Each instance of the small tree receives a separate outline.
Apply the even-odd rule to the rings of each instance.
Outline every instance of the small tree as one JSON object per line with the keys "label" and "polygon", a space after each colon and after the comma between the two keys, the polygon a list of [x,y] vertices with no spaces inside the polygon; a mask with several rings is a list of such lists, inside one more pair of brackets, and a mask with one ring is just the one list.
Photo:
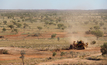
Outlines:
{"label": "small tree", "polygon": [[22,60],[23,65],[24,65],[24,59],[25,51],[23,50],[20,52],[21,56],[20,57]]}
{"label": "small tree", "polygon": [[5,32],[6,30],[6,28],[1,29]]}
{"label": "small tree", "polygon": [[14,27],[14,25],[8,25],[8,28],[9,26],[12,30]]}
{"label": "small tree", "polygon": [[101,46],[101,50],[103,56],[104,55],[106,54],[107,56],[107,42],[105,43]]}
{"label": "small tree", "polygon": [[52,38],[56,37],[56,34],[52,34],[51,37]]}
{"label": "small tree", "polygon": [[60,39],[58,36],[57,38],[58,42]]}
{"label": "small tree", "polygon": [[4,24],[7,24],[7,21],[3,21]]}

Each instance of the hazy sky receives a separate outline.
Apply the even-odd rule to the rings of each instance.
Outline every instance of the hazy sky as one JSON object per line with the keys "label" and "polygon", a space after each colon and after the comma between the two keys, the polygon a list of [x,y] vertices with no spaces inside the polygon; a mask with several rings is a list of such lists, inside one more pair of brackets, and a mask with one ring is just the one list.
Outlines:
{"label": "hazy sky", "polygon": [[87,10],[94,9],[107,9],[107,0],[0,0],[0,9],[83,9]]}

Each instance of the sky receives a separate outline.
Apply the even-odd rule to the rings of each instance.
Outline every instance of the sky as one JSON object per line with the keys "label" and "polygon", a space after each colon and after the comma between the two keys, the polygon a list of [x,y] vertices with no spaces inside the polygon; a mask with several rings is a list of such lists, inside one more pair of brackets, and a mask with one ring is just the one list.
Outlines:
{"label": "sky", "polygon": [[0,9],[73,9],[86,10],[101,9],[107,9],[107,0],[0,0]]}

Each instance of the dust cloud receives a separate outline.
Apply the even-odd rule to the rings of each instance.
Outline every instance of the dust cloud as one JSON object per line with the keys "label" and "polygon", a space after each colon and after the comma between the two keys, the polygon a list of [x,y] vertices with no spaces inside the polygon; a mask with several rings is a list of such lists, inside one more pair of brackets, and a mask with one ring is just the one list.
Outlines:
{"label": "dust cloud", "polygon": [[90,34],[91,35],[88,35],[85,33],[88,29],[85,27],[79,22],[72,22],[68,23],[71,24],[69,28],[68,26],[68,29],[65,31],[68,32],[67,37],[69,37],[68,40],[71,45],[73,42],[73,41],[77,41],[76,42],[81,40],[85,43],[86,43],[90,44],[87,46],[92,47],[91,43],[92,41],[96,41],[96,37]]}

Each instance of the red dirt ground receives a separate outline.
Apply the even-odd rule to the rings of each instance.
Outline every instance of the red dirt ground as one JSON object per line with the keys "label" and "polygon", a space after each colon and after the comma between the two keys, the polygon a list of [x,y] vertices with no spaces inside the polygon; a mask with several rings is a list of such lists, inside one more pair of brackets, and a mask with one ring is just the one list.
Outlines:
{"label": "red dirt ground", "polygon": [[[26,52],[25,57],[28,58],[47,58],[52,56],[52,53],[55,51],[37,51],[36,49],[36,51],[32,49],[28,49],[18,48],[13,47],[15,48],[11,47],[0,47],[0,49],[4,49],[8,50],[9,54],[0,54],[0,60],[7,60],[20,59],[19,56],[20,58],[20,51],[23,50]],[[72,50],[74,49],[68,50],[63,50],[57,51],[57,53],[64,52],[71,52],[69,51],[78,52],[89,52],[100,51],[100,48],[96,47],[98,48],[88,48],[84,50]],[[58,57],[61,55],[56,56]],[[29,54],[29,52],[30,52],[30,53]]]}
{"label": "red dirt ground", "polygon": [[[95,63],[96,62],[98,64],[98,63],[102,63],[102,61],[92,61],[92,60],[86,60],[86,59],[74,58],[72,59],[72,58],[71,59],[61,59],[61,60],[55,60],[55,61],[51,61],[51,62],[43,62],[43,63],[40,63],[38,65],[58,65],[58,64],[64,65],[65,64],[65,65],[70,65],[73,64],[76,65],[76,62],[78,64],[78,63],[88,63],[88,65],[95,65],[93,63]],[[100,53],[99,54],[96,54],[96,57],[97,55],[101,55]],[[85,64],[79,64],[79,65],[85,65]],[[105,63],[106,64],[106,63]],[[96,65],[96,64],[95,64]]]}
{"label": "red dirt ground", "polygon": [[[54,51],[38,51],[36,50],[37,52],[35,52],[35,50],[32,49],[14,48],[14,47],[0,47],[0,49],[7,49],[9,51],[9,54],[0,54],[0,61],[3,61],[3,60],[14,60],[14,59],[17,60],[17,59],[20,59],[19,57],[20,57],[20,52],[21,50],[25,50],[26,52],[25,58],[48,58],[52,56],[52,54]],[[57,34],[56,37],[64,38],[64,37],[68,37],[73,35],[78,36],[78,34],[83,35],[83,33],[81,32],[77,34],[71,34],[71,33],[67,33],[67,32],[48,32],[48,33],[42,33],[41,36],[38,37],[27,37],[28,35],[21,35],[22,33],[21,32],[15,35],[6,35],[4,37],[5,39],[8,38],[8,40],[23,39],[25,38],[25,39],[33,39],[33,38],[51,38],[51,36],[52,34]],[[61,50],[57,52],[70,52],[70,51],[74,51],[74,52],[90,52],[90,51],[100,51],[100,48],[97,47],[97,48],[88,48],[84,50]],[[57,62],[56,61],[55,62],[53,61],[53,62],[51,62],[51,63],[59,63],[61,61],[62,62],[66,61],[66,59],[65,60],[61,60]],[[91,37],[95,35],[86,35],[85,33],[84,36],[88,36],[88,37],[91,36]],[[77,61],[75,61],[75,59],[73,59],[74,61],[77,62]],[[67,59],[68,60],[67,62],[69,61],[69,59]],[[47,64],[50,64],[50,62],[48,63]],[[59,57],[59,56],[56,56],[56,57]],[[70,62],[72,59],[70,59]],[[43,64],[46,64],[46,63],[43,63]],[[89,62],[89,61],[86,61]],[[31,52],[29,53],[29,52]],[[84,61],[84,60],[83,60]],[[41,65],[41,64],[40,65]]]}
{"label": "red dirt ground", "polygon": [[28,34],[22,35],[20,35],[24,32],[19,32],[18,34],[14,35],[4,35],[4,39],[13,40],[18,39],[16,40],[20,39],[19,40],[23,39],[27,39],[40,38],[51,38],[52,33],[53,34],[56,34],[56,39],[58,37],[62,38],[67,37],[69,37],[73,35],[74,36],[79,36],[77,35],[81,36],[88,37],[93,37],[95,35],[88,34],[90,35],[85,34],[81,32],[80,32],[76,34],[64,32],[51,32],[41,33],[41,36],[35,37],[37,36],[29,36],[28,38]]}

